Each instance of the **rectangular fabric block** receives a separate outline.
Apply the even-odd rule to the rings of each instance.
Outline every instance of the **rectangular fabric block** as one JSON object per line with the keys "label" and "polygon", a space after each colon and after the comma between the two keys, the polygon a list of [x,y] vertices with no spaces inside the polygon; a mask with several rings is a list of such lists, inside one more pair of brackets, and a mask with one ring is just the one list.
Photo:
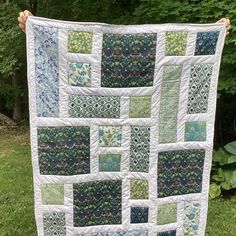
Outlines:
{"label": "rectangular fabric block", "polygon": [[31,144],[34,186],[35,214],[38,236],[45,236],[204,236],[207,216],[209,181],[212,156],[217,90],[220,62],[226,31],[223,24],[182,24],[116,25],[98,23],[57,21],[50,19],[29,16],[26,24],[28,77]]}

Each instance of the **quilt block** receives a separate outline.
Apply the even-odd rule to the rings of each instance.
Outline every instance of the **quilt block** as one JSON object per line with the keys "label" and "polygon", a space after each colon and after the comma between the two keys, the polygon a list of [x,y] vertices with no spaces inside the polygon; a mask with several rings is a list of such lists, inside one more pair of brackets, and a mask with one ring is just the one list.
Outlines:
{"label": "quilt block", "polygon": [[112,25],[97,23],[68,22],[30,16],[27,22],[27,50],[31,143],[35,198],[35,213],[38,235],[45,236],[204,236],[208,201],[208,191],[213,141],[217,84],[222,50],[226,33],[224,25],[214,24]]}

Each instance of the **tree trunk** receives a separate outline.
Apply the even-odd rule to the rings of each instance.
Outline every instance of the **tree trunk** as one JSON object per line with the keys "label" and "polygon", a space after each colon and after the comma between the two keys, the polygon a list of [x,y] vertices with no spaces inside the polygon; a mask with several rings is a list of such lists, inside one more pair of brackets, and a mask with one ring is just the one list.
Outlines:
{"label": "tree trunk", "polygon": [[[13,112],[12,116],[13,120],[17,122],[21,120],[22,116],[22,109],[21,98],[20,96],[16,96],[14,100],[13,111]],[[12,80],[12,82],[13,90],[17,91],[19,88],[19,75],[18,77],[17,73],[14,73]]]}

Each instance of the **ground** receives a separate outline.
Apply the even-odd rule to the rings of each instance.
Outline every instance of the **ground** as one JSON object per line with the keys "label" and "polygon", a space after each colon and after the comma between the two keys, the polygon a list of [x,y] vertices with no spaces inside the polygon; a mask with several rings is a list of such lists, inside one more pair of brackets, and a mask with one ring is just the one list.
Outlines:
{"label": "ground", "polygon": [[[36,230],[33,205],[33,188],[32,169],[30,156],[29,133],[27,130],[22,130],[17,132],[4,132],[0,133],[0,214],[0,236],[36,236]],[[235,236],[236,228],[236,196],[235,198],[227,199],[220,198],[215,200],[210,200],[209,203],[208,219],[207,223],[206,236]]]}

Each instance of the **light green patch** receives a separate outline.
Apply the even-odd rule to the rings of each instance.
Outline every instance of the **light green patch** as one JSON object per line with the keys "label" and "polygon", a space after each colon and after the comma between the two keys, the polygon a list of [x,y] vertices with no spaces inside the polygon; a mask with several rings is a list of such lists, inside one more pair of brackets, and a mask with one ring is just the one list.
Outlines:
{"label": "light green patch", "polygon": [[85,32],[69,31],[68,36],[68,52],[75,53],[81,53],[88,54],[92,53],[92,42],[93,34],[89,32]]}
{"label": "light green patch", "polygon": [[175,203],[171,204],[162,205],[158,206],[157,219],[157,223],[158,225],[162,225],[176,222],[177,220],[177,204]]}
{"label": "light green patch", "polygon": [[42,200],[42,204],[47,205],[63,205],[64,203],[64,185],[62,184],[42,184],[41,186]]}
{"label": "light green patch", "polygon": [[185,123],[185,141],[205,141],[206,139],[206,122],[204,121],[190,121]]}
{"label": "light green patch", "polygon": [[130,117],[133,118],[149,118],[151,115],[151,101],[152,97],[150,96],[132,96],[130,99]]}
{"label": "light green patch", "polygon": [[148,181],[146,180],[141,180],[134,179],[130,180],[130,198],[133,199],[148,199],[149,197],[149,190]]}
{"label": "light green patch", "polygon": [[168,56],[184,56],[186,52],[187,39],[188,33],[186,32],[177,31],[173,32],[166,32],[166,40],[165,55]]}
{"label": "light green patch", "polygon": [[102,154],[100,155],[99,156],[99,171],[102,172],[115,172],[120,171],[121,154]]}

